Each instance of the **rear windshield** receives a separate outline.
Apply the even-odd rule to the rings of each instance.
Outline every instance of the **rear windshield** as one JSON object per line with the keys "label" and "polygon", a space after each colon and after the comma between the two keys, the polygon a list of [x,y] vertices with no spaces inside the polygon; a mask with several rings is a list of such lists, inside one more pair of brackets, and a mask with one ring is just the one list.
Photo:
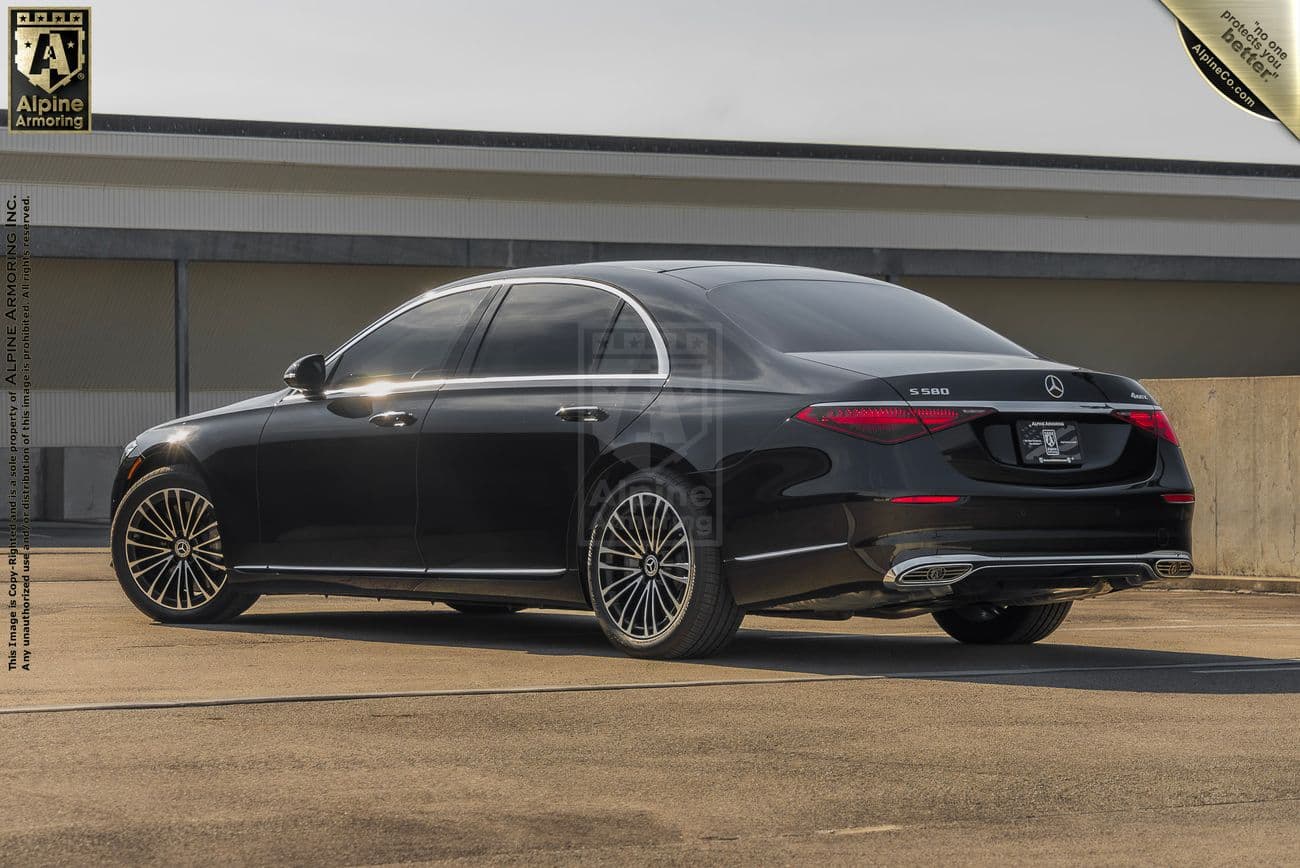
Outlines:
{"label": "rear windshield", "polygon": [[726,284],[709,292],[709,301],[755,338],[778,351],[795,353],[867,350],[999,353],[1028,356],[1032,354],[988,328],[927,296],[887,284],[847,281],[767,280]]}

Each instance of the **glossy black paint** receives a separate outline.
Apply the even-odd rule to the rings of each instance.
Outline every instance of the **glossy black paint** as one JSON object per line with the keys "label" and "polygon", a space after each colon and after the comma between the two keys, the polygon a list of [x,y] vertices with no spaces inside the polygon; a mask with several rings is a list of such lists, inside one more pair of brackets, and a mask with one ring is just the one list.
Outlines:
{"label": "glossy black paint", "polygon": [[[260,560],[272,565],[419,568],[423,562],[415,537],[419,482],[415,472],[421,425],[435,399],[432,390],[383,397],[353,396],[306,400],[294,394],[277,404],[262,431],[258,448],[257,475],[260,500]],[[371,423],[371,417],[390,412],[408,412],[416,422],[405,427],[384,427]]]}
{"label": "glossy black paint", "polygon": [[[708,303],[708,289],[719,284],[771,278],[862,280],[812,269],[744,264],[650,262],[538,268],[488,275],[449,285],[501,284],[545,277],[596,281],[623,291],[645,307],[668,348],[669,376],[617,379],[551,378],[492,382],[473,379],[472,363],[492,311],[468,325],[450,375],[405,392],[308,395],[287,389],[159,426],[141,434],[124,455],[114,488],[114,509],[131,482],[156,467],[182,463],[196,467],[212,488],[233,580],[265,593],[343,593],[423,599],[503,600],[575,607],[586,605],[579,567],[593,505],[623,474],[664,463],[687,475],[714,517],[703,542],[719,546],[736,600],[750,609],[855,594],[863,614],[914,614],[964,601],[1047,599],[1051,594],[1084,596],[1135,583],[1066,570],[1026,576],[990,572],[951,588],[897,590],[881,583],[890,566],[908,557],[969,552],[991,555],[1076,554],[1130,556],[1156,551],[1190,551],[1191,506],[1164,503],[1160,494],[1193,490],[1178,448],[1107,414],[1110,405],[1157,406],[1136,381],[1027,356],[929,352],[780,353],[755,340]],[[791,418],[812,402],[925,403],[938,388],[948,402],[1016,404],[990,417],[893,446],[870,443]],[[1080,468],[1020,467],[1009,440],[1016,418],[1079,420],[1087,448]],[[889,497],[931,493],[960,496],[955,505],[894,504]],[[600,406],[599,422],[555,415],[561,407]],[[1043,392],[1045,375],[1059,376],[1066,393],[1058,400]],[[393,427],[370,420],[396,412],[410,423]],[[1086,417],[1052,404],[1102,408]],[[752,559],[807,547],[815,551]]]}

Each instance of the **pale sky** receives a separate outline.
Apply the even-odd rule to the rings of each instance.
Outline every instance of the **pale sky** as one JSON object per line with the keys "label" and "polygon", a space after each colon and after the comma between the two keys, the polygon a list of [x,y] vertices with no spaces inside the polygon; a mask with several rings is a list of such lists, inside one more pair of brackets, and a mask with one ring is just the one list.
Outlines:
{"label": "pale sky", "polygon": [[90,0],[93,17],[93,108],[97,112],[463,129],[787,141],[1300,163],[1300,142],[1281,126],[1234,107],[1203,80],[1181,46],[1174,20],[1157,0],[948,0],[751,0],[643,0],[633,3],[616,0],[220,0]]}

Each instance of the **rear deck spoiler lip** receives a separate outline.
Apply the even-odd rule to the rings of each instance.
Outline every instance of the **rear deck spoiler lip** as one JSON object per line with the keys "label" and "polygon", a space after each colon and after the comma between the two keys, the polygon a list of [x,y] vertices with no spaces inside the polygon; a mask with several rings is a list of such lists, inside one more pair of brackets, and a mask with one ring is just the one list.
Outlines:
{"label": "rear deck spoiler lip", "polygon": [[1153,411],[1163,409],[1156,403],[1097,402],[977,400],[968,400],[916,401],[842,401],[821,402],[811,405],[815,407],[846,406],[950,407],[955,408],[987,408],[1002,413],[1035,414],[1109,414],[1118,410],[1142,410]]}
{"label": "rear deck spoiler lip", "polygon": [[994,353],[947,351],[852,350],[848,351],[823,351],[789,352],[784,354],[858,374],[888,380],[892,378],[941,374],[1029,372],[1038,374],[1053,373],[1069,373],[1087,375],[1098,373],[1082,367],[1036,356],[1023,356]]}

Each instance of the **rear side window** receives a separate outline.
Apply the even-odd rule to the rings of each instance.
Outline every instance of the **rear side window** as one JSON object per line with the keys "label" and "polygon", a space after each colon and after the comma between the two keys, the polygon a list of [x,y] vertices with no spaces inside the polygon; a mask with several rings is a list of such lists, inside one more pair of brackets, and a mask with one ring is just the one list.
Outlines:
{"label": "rear side window", "polygon": [[449,374],[457,359],[451,356],[460,346],[467,325],[481,315],[480,308],[487,299],[489,288],[481,288],[452,294],[423,303],[403,313],[366,335],[345,352],[336,367],[331,380],[331,386],[357,385],[372,380],[392,378],[409,378],[418,373],[434,376]]}
{"label": "rear side window", "polygon": [[623,303],[620,308],[612,327],[602,343],[597,372],[601,374],[633,374],[658,373],[658,358],[652,337],[640,315],[629,305]]}
{"label": "rear side window", "polygon": [[795,353],[867,350],[995,353],[1028,356],[1032,354],[988,328],[929,297],[892,285],[850,281],[768,280],[736,283],[717,287],[707,297],[720,310],[759,341],[779,351]]}
{"label": "rear side window", "polygon": [[621,302],[616,296],[594,288],[569,284],[519,284],[512,287],[493,318],[472,367],[472,376],[524,376],[585,374],[594,372],[598,350],[610,328]]}

